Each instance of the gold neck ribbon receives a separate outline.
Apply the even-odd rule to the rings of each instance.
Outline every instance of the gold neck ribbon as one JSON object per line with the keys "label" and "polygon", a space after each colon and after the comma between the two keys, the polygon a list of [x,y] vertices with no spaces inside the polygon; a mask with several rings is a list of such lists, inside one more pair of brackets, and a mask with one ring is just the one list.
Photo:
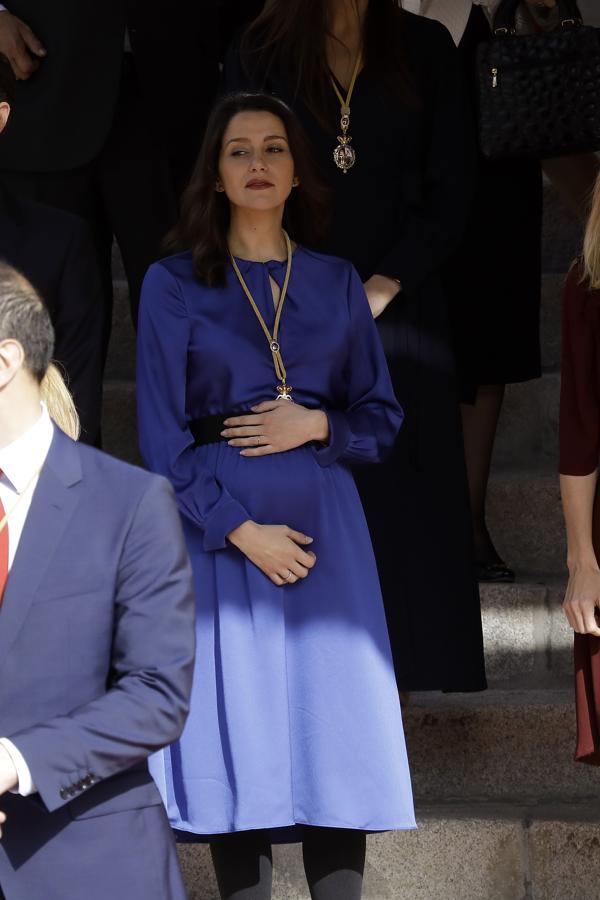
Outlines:
{"label": "gold neck ribbon", "polygon": [[243,290],[256,316],[267,339],[272,356],[276,375],[280,382],[276,387],[277,394],[275,398],[280,399],[292,400],[292,387],[287,384],[285,368],[278,339],[281,317],[290,279],[292,264],[292,252],[291,243],[288,235],[284,229],[283,234],[285,239],[287,251],[287,266],[284,280],[276,310],[274,329],[272,335],[246,283],[234,257],[230,251],[230,257],[233,268]]}

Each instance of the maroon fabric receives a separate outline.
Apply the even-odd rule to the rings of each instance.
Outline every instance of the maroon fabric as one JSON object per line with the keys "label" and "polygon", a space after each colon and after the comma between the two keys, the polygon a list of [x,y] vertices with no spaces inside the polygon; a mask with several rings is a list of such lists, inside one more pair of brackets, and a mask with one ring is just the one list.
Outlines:
{"label": "maroon fabric", "polygon": [[600,765],[600,638],[589,635],[575,634],[574,648],[577,727],[577,741],[575,755],[576,760],[594,765]]}
{"label": "maroon fabric", "polygon": [[[568,475],[587,475],[597,470],[600,450],[600,290],[589,291],[582,282],[582,266],[577,262],[571,269],[567,279],[563,312],[563,335],[560,415],[560,473]],[[574,651],[577,727],[576,760],[600,766],[600,638],[588,635],[575,634]],[[593,545],[598,559],[600,559],[600,498],[597,490],[593,515]]]}

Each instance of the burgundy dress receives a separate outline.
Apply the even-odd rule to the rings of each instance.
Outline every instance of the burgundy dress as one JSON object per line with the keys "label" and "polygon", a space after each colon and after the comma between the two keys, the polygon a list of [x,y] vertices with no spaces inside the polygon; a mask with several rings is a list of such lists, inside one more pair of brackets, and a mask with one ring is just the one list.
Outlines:
{"label": "burgundy dress", "polygon": [[[572,266],[567,279],[563,315],[563,339],[560,417],[560,473],[567,475],[582,476],[590,474],[598,468],[600,449],[600,290],[589,290],[582,282],[582,263],[577,263]],[[600,638],[589,635],[575,634],[574,650],[577,718],[577,737],[576,760],[600,766]],[[600,561],[600,501],[597,489],[593,514],[592,537],[596,556]]]}

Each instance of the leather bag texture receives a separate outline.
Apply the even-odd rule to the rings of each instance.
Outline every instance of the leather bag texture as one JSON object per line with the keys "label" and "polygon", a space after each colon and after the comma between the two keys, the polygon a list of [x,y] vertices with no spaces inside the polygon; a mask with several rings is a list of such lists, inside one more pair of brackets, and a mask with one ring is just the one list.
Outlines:
{"label": "leather bag texture", "polygon": [[515,18],[519,0],[502,0],[494,18],[492,39],[478,47],[478,87],[480,144],[484,156],[490,159],[548,158],[600,150],[600,29],[584,25],[575,0],[559,0],[559,24],[555,30],[532,34],[516,34]]}

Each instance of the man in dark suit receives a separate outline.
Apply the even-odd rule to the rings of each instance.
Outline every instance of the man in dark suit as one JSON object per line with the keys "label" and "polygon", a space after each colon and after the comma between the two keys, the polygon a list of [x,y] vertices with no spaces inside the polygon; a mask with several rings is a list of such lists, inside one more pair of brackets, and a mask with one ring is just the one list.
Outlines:
{"label": "man in dark suit", "polygon": [[114,234],[123,256],[135,321],[141,281],[149,264],[159,255],[162,238],[176,217],[178,193],[188,177],[218,84],[218,50],[215,0],[52,0],[6,0],[6,10],[0,13],[0,51],[9,59],[19,83],[14,121],[0,148],[0,170],[3,179],[21,195],[78,213],[92,224],[106,295],[105,344],[110,330],[111,246]]}
{"label": "man in dark suit", "polygon": [[[22,271],[40,293],[49,310],[56,334],[55,357],[65,375],[81,421],[83,442],[94,444],[99,439],[102,393],[102,329],[103,325],[102,298],[95,254],[88,226],[82,219],[54,208],[18,198],[0,183],[0,257]],[[5,130],[11,111],[10,102],[14,81],[8,66],[0,63],[0,136]]]}
{"label": "man in dark suit", "polygon": [[6,264],[0,264],[0,675],[0,897],[15,900],[186,900],[167,816],[147,767],[148,755],[178,738],[188,711],[194,651],[194,617],[190,567],[172,490],[167,481],[72,441],[51,423],[47,409],[40,404],[40,383],[52,353],[52,329],[47,310],[29,283]]}

